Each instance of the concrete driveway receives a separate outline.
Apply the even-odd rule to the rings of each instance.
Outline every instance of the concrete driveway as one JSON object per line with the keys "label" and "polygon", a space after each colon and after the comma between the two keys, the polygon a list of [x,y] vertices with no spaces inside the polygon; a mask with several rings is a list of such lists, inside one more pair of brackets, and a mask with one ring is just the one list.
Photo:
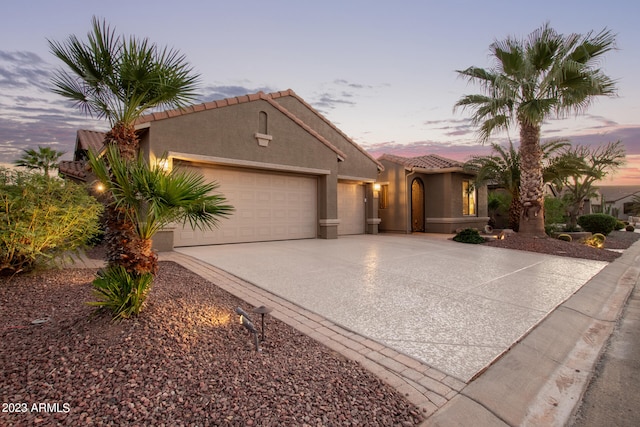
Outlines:
{"label": "concrete driveway", "polygon": [[603,268],[607,263],[465,244],[419,235],[381,235],[342,236],[336,240],[301,240],[180,248],[175,250],[215,266],[324,317],[343,327],[417,359],[449,375],[467,382],[481,371]]}

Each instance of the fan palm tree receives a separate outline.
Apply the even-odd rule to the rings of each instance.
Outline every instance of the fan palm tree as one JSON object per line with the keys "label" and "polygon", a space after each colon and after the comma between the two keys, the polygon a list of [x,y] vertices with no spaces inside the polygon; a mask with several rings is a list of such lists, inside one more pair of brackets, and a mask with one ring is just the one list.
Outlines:
{"label": "fan palm tree", "polygon": [[[105,22],[93,17],[92,30],[87,37],[87,41],[82,41],[72,35],[63,43],[49,41],[50,51],[66,65],[66,70],[59,70],[53,78],[54,92],[72,100],[79,109],[87,114],[108,120],[111,128],[106,135],[104,144],[115,146],[123,159],[132,160],[138,156],[139,142],[134,125],[139,117],[150,110],[158,108],[179,108],[196,99],[198,75],[193,73],[184,56],[171,49],[162,49],[144,39],[119,37]],[[140,242],[133,242],[136,238],[134,227],[128,216],[122,212],[117,204],[107,203],[105,214],[107,225],[105,232],[107,259],[110,265],[120,265],[137,270],[132,265],[132,260],[141,260]]]}
{"label": "fan palm tree", "polygon": [[215,227],[221,219],[231,214],[234,208],[227,204],[224,196],[212,193],[218,188],[216,183],[208,182],[199,174],[179,169],[168,171],[158,165],[152,167],[141,157],[132,160],[123,158],[115,146],[109,146],[101,158],[89,152],[89,163],[93,172],[110,196],[109,203],[117,208],[132,226],[137,239],[123,243],[137,246],[128,252],[138,257],[127,261],[125,268],[138,274],[157,273],[157,256],[151,246],[153,236],[164,227],[175,222],[189,223],[194,228],[205,229]]}
{"label": "fan palm tree", "polygon": [[46,147],[39,146],[37,150],[33,149],[24,149],[21,157],[13,163],[20,167],[25,167],[29,169],[41,169],[45,177],[49,177],[50,171],[58,167],[58,161],[61,156],[65,154],[65,153]]}
{"label": "fan palm tree", "polygon": [[106,142],[117,146],[121,155],[130,159],[137,157],[139,144],[134,125],[136,120],[151,109],[180,108],[195,100],[199,76],[194,74],[185,57],[174,50],[159,47],[145,39],[140,40],[134,37],[117,36],[114,29],[94,17],[92,21],[92,31],[88,34],[86,43],[72,35],[63,43],[48,40],[51,52],[67,66],[68,70],[59,70],[53,78],[54,92],[73,101],[80,110],[92,116],[107,119],[112,127],[106,136]]}
{"label": "fan palm tree", "polygon": [[544,235],[543,210],[544,206],[542,156],[540,141],[541,128],[544,121],[552,116],[562,117],[570,113],[582,113],[593,101],[596,96],[616,94],[615,82],[603,73],[597,63],[605,53],[615,49],[615,35],[606,29],[598,33],[561,35],[546,24],[529,35],[528,39],[521,40],[510,37],[502,41],[495,41],[490,47],[490,52],[495,61],[493,68],[487,69],[472,67],[456,71],[471,82],[480,84],[484,93],[464,96],[455,104],[455,108],[467,108],[473,111],[472,122],[479,127],[479,138],[486,142],[495,132],[508,130],[515,125],[519,128],[520,142],[520,184],[519,195],[523,210],[520,233],[532,235]]}
{"label": "fan palm tree", "polygon": [[[485,156],[472,156],[464,165],[465,170],[476,175],[476,183],[487,183],[491,182],[505,189],[510,198],[509,213],[509,227],[515,231],[519,231],[522,207],[520,200],[520,154],[509,139],[509,145],[504,147],[496,143],[491,144],[492,148],[492,154]],[[573,168],[569,171],[564,163],[560,163],[556,160],[563,149],[569,145],[568,141],[560,140],[552,140],[541,144],[544,183],[554,178],[561,178],[574,172]]]}

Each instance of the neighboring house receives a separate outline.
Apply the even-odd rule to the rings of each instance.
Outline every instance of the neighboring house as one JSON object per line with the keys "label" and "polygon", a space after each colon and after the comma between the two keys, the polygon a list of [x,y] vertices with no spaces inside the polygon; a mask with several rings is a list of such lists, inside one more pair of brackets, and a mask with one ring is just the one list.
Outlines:
{"label": "neighboring house", "polygon": [[96,131],[86,130],[78,130],[77,133],[74,154],[74,159],[71,161],[60,161],[59,166],[59,172],[64,176],[75,181],[82,182],[86,182],[89,178],[89,174],[86,162],[88,159],[88,152],[92,151],[97,153],[101,151],[104,145],[105,133]]}
{"label": "neighboring house", "polygon": [[[312,238],[331,239],[350,234],[378,233],[377,203],[374,199],[373,187],[383,166],[291,90],[269,94],[259,93],[200,104],[181,109],[148,114],[135,124],[140,138],[141,153],[151,162],[159,162],[166,155],[168,160],[162,167],[180,167],[200,172],[207,180],[219,182],[219,190],[235,208],[234,215],[220,221],[219,228],[204,232],[179,225],[173,230],[173,246],[185,246]],[[76,154],[73,162],[60,162],[60,173],[75,179],[87,180],[86,171],[83,164],[83,150],[96,149],[94,138],[100,133],[79,130],[76,145]]]}
{"label": "neighboring house", "polygon": [[[590,200],[591,213],[602,212],[612,215],[621,220],[628,221],[630,216],[640,216],[638,212],[634,210],[634,197],[640,197],[640,186],[625,185],[621,186],[602,186],[598,187],[598,195]],[[585,214],[590,212],[585,209]]]}
{"label": "neighboring house", "polygon": [[378,179],[380,187],[378,216],[381,218],[380,231],[408,233],[414,232],[453,233],[464,228],[475,228],[482,230],[488,223],[489,219],[487,211],[487,186],[475,188],[473,184],[474,175],[464,172],[462,163],[435,155],[430,155],[408,158],[385,154],[377,159],[385,167]]}

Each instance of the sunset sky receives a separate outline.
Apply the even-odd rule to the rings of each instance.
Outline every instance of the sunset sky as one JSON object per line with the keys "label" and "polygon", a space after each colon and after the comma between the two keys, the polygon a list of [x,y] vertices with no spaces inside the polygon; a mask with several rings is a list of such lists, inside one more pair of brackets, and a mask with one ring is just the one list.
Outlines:
{"label": "sunset sky", "polygon": [[[488,146],[478,145],[468,112],[452,110],[459,97],[479,90],[458,78],[455,71],[473,65],[489,68],[488,46],[510,35],[524,37],[548,21],[559,33],[584,33],[608,28],[617,34],[617,50],[608,54],[600,67],[618,82],[618,97],[597,100],[583,116],[548,121],[542,129],[542,138],[568,137],[576,144],[603,145],[610,141],[622,140],[627,150],[627,165],[605,184],[640,184],[640,29],[636,22],[640,12],[640,3],[623,0],[597,1],[579,0],[525,2],[512,0],[462,1],[407,1],[385,2],[353,0],[312,2],[280,0],[266,1],[107,1],[8,1],[3,3],[0,36],[0,163],[12,163],[25,147],[49,146],[68,153],[64,158],[71,158],[77,128],[105,130],[108,124],[81,115],[62,98],[50,92],[51,72],[62,65],[50,54],[47,40],[64,41],[72,33],[85,40],[93,16],[106,19],[121,34],[147,37],[158,45],[172,47],[183,53],[201,76],[201,102],[260,91],[270,92],[290,88],[376,157],[384,152],[408,156],[436,154],[463,161],[473,154],[488,154]],[[491,141],[504,143],[504,135]],[[510,136],[517,142],[516,130]]]}

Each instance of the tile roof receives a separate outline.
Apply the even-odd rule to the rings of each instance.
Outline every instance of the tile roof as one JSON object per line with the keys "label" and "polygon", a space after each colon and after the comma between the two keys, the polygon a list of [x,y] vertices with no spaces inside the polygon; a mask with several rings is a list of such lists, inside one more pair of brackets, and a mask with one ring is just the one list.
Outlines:
{"label": "tile roof", "polygon": [[380,161],[385,160],[411,168],[429,169],[433,170],[454,168],[458,168],[462,169],[463,163],[457,161],[433,154],[409,158],[390,154],[384,154],[377,159]]}
{"label": "tile roof", "polygon": [[78,151],[92,151],[97,153],[103,150],[106,133],[98,131],[88,130],[81,129],[77,131],[75,151],[74,156],[74,160],[68,161],[60,161],[58,165],[59,172],[64,175],[85,181],[87,179],[88,173],[87,163],[85,159],[78,157],[81,155]]}
{"label": "tile roof", "polygon": [[78,160],[72,161],[60,161],[58,167],[61,174],[86,181],[87,176],[88,172],[86,168],[86,161]]}
{"label": "tile roof", "polygon": [[97,131],[87,130],[78,130],[76,140],[76,150],[91,150],[97,153],[101,151],[104,146],[104,141],[106,133]]}

